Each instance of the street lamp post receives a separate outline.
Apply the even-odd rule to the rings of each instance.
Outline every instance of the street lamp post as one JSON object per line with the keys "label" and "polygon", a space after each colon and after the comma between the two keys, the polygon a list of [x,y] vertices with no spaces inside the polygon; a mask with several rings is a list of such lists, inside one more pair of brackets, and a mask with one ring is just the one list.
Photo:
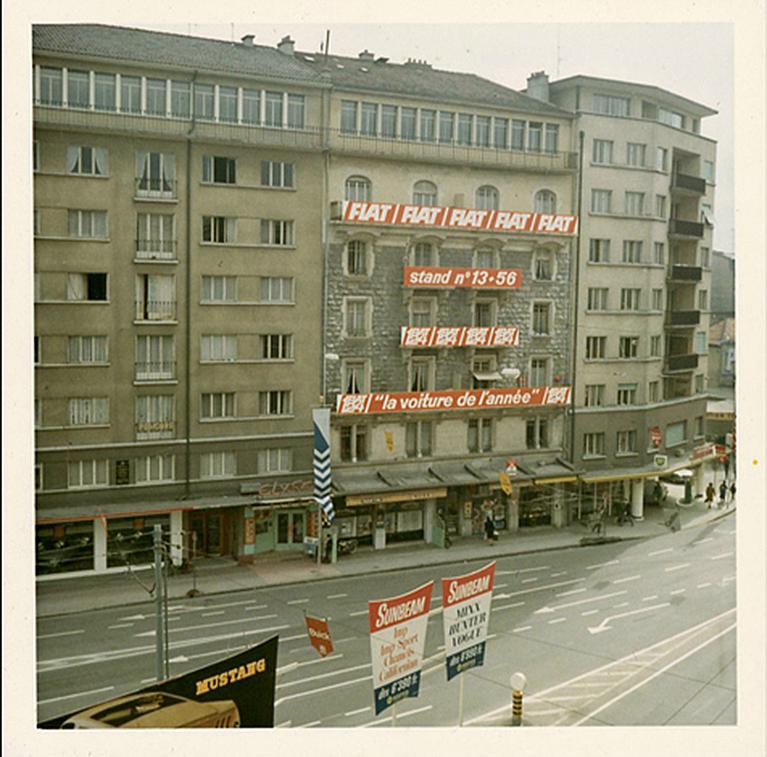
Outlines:
{"label": "street lamp post", "polygon": [[522,711],[523,693],[526,683],[526,677],[522,672],[517,672],[511,676],[510,682],[512,691],[512,726],[522,726]]}
{"label": "street lamp post", "polygon": [[163,680],[165,672],[165,660],[164,607],[164,599],[162,563],[162,528],[161,524],[154,524],[153,531],[154,565],[156,616],[156,676],[158,681]]}

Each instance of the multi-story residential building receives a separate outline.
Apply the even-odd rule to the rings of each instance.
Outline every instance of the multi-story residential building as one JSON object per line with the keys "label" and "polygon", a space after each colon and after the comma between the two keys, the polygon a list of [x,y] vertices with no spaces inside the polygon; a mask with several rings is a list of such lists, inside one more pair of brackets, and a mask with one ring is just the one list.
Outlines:
{"label": "multi-story residential building", "polygon": [[444,521],[462,533],[474,532],[483,512],[492,512],[500,527],[564,521],[562,484],[574,474],[561,458],[572,363],[569,336],[572,240],[576,228],[573,114],[471,75],[437,71],[420,61],[396,65],[365,51],[356,59],[298,53],[288,37],[273,48],[255,44],[251,35],[233,43],[105,26],[42,26],[34,28],[36,471],[39,570],[118,568],[151,555],[151,525],[166,527],[175,561],[190,554],[249,556],[272,549],[301,549],[305,535],[317,532],[311,477],[311,409],[339,398],[332,426],[335,499],[341,530],[383,547],[388,539],[442,539]]}
{"label": "multi-story residential building", "polygon": [[711,259],[716,143],[701,134],[701,120],[716,111],[658,87],[579,75],[550,83],[544,73],[529,77],[527,94],[575,112],[577,119],[573,133],[582,152],[581,212],[575,338],[575,375],[572,462],[586,472],[581,477],[589,492],[623,488],[622,497],[631,498],[634,514],[642,516],[643,480],[696,461],[704,438],[709,314],[711,306]]}

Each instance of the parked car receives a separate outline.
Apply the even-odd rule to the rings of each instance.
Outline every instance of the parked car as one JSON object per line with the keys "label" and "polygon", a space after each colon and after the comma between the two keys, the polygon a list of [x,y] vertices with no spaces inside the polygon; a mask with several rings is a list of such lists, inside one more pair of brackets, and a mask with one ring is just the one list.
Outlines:
{"label": "parked car", "polygon": [[694,472],[688,469],[681,469],[660,477],[662,481],[672,484],[678,485],[682,485],[693,477]]}

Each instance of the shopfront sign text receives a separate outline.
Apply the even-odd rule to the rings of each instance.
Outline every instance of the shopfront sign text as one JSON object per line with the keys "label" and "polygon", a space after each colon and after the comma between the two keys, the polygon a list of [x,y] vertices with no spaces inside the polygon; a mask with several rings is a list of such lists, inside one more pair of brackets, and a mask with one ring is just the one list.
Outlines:
{"label": "shopfront sign text", "polygon": [[454,326],[448,327],[424,326],[425,327],[407,326],[401,328],[401,346],[408,348],[422,348],[433,347],[442,348],[465,347],[513,347],[519,344],[519,329],[511,326],[483,327]]}
{"label": "shopfront sign text", "polygon": [[415,288],[422,287],[433,288],[516,289],[520,287],[522,280],[521,270],[515,269],[454,268],[432,267],[418,267],[404,266],[404,287]]}

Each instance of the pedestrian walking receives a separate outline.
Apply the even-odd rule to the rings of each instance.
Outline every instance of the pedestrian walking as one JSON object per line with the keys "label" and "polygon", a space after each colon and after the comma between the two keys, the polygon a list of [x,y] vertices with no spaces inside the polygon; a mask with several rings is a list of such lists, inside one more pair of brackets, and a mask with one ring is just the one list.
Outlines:
{"label": "pedestrian walking", "polygon": [[719,490],[719,498],[718,507],[722,507],[725,505],[725,501],[728,489],[726,482],[724,480],[720,483]]}
{"label": "pedestrian walking", "polygon": [[489,513],[488,513],[484,524],[485,536],[487,541],[491,543],[495,541],[495,525]]}
{"label": "pedestrian walking", "polygon": [[734,479],[730,486],[729,490],[730,494],[730,504],[734,503],[735,499],[736,491],[736,484]]}
{"label": "pedestrian walking", "polygon": [[705,499],[708,509],[712,508],[715,494],[715,489],[713,483],[710,481],[706,488],[705,493]]}

